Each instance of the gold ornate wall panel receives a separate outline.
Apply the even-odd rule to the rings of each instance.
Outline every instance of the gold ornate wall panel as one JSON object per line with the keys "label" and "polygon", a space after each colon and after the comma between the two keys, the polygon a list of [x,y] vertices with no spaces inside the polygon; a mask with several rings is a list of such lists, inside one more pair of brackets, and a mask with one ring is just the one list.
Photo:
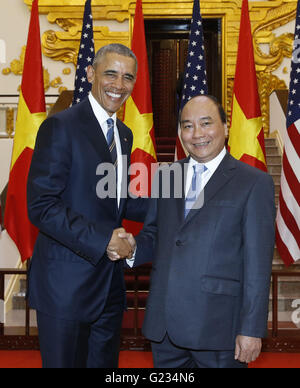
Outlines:
{"label": "gold ornate wall panel", "polygon": [[[287,88],[286,83],[271,73],[278,68],[285,57],[291,57],[293,36],[293,31],[277,36],[273,31],[295,19],[297,0],[270,0],[268,1],[249,1],[249,8],[253,34],[255,56],[265,131],[268,133],[269,125],[269,96],[274,89]],[[46,14],[49,22],[54,25],[53,29],[44,33],[42,39],[43,54],[55,60],[76,63],[85,0],[39,0],[39,10],[41,14]],[[223,59],[222,76],[223,104],[230,115],[231,99],[237,52],[241,9],[242,0],[201,0],[201,10],[203,18],[222,18],[222,39]],[[130,47],[136,0],[92,0],[96,49],[110,42],[120,42]],[[164,18],[190,18],[192,14],[193,0],[143,0],[144,17],[149,19]],[[99,26],[101,20],[113,20],[121,23],[128,20],[129,24],[128,32],[112,32],[107,27]],[[22,0],[30,7],[33,0]],[[261,44],[268,47],[267,53],[261,49]]]}

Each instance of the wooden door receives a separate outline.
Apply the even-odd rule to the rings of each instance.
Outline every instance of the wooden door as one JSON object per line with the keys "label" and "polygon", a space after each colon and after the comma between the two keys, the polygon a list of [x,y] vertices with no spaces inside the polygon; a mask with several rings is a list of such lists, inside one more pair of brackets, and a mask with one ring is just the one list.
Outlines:
{"label": "wooden door", "polygon": [[[152,89],[152,96],[154,119],[155,133],[157,138],[162,137],[177,137],[178,108],[180,103],[181,87],[181,79],[184,72],[188,48],[190,25],[190,20],[163,20],[145,20],[145,26],[149,63],[150,78]],[[222,56],[221,47],[221,20],[217,19],[207,19],[203,20],[208,83],[209,93],[214,95],[222,102],[222,64],[221,60]]]}

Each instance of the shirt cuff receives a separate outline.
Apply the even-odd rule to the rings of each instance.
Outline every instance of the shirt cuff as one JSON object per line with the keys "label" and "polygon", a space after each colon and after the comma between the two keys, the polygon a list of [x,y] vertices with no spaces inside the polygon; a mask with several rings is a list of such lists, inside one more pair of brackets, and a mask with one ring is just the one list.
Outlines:
{"label": "shirt cuff", "polygon": [[131,268],[133,268],[136,254],[137,248],[135,248],[135,250],[131,259],[126,259],[127,265]]}

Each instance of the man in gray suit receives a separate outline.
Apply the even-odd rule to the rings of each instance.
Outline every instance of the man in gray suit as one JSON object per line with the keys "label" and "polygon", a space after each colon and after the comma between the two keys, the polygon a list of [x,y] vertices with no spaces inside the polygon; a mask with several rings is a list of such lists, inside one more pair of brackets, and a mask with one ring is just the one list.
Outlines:
{"label": "man in gray suit", "polygon": [[[151,340],[155,367],[193,367],[232,368],[247,367],[247,363],[255,360],[261,352],[262,337],[266,335],[271,268],[274,245],[274,223],[275,219],[274,188],[272,178],[267,174],[233,158],[225,149],[226,117],[223,109],[213,96],[196,96],[186,104],[181,115],[182,140],[191,157],[177,163],[184,172],[182,182],[184,190],[182,198],[177,198],[171,188],[171,198],[153,198],[143,230],[136,240],[137,247],[134,267],[153,259],[151,286],[143,329],[144,335]],[[131,235],[123,234],[133,246],[135,242]]]}

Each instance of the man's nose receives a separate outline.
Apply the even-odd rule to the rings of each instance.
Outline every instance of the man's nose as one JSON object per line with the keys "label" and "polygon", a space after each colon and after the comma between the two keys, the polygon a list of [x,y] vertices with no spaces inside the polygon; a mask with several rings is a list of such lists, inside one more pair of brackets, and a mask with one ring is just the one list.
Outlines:
{"label": "man's nose", "polygon": [[196,124],[194,128],[193,137],[195,138],[199,138],[204,136],[205,135],[204,130],[201,124]]}
{"label": "man's nose", "polygon": [[123,78],[120,76],[119,76],[115,78],[113,82],[113,85],[115,88],[120,90],[124,88]]}

